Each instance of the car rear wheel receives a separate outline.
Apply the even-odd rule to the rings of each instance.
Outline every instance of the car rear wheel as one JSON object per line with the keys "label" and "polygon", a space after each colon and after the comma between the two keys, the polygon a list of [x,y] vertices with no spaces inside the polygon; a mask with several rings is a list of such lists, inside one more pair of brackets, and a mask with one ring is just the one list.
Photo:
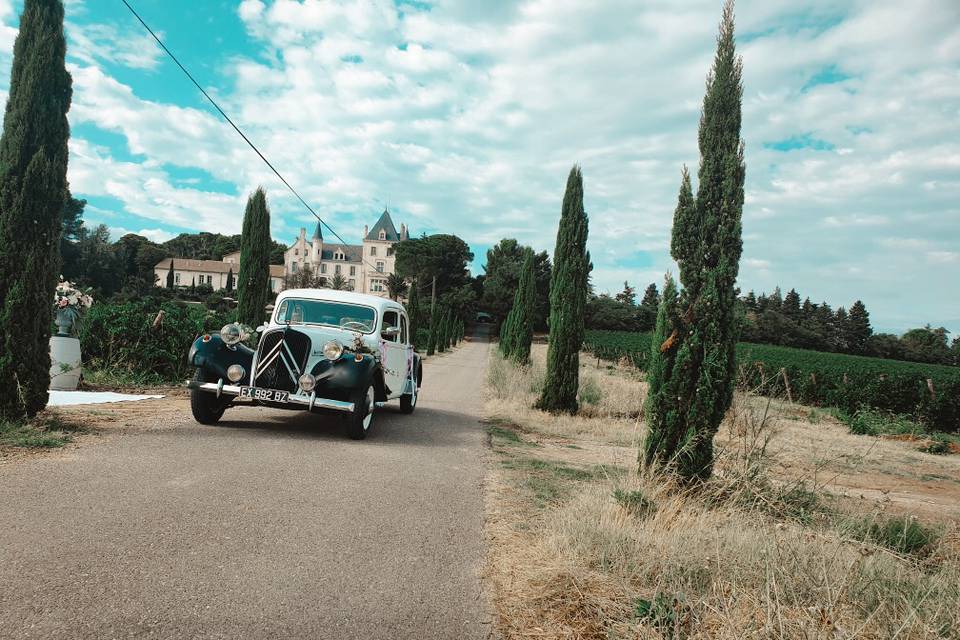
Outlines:
{"label": "car rear wheel", "polygon": [[372,422],[373,413],[375,406],[375,394],[373,384],[368,384],[365,389],[359,390],[352,395],[351,399],[354,404],[354,410],[347,417],[348,433],[351,439],[357,440],[361,440],[365,438],[369,432]]}
{"label": "car rear wheel", "polygon": [[[222,398],[218,398],[213,393],[196,389],[191,389],[191,407],[192,415],[198,423],[206,425],[216,425],[222,417],[227,405],[229,401]],[[197,368],[193,377],[194,381],[201,382],[208,382],[207,378],[201,368]]]}
{"label": "car rear wheel", "polygon": [[419,394],[419,388],[421,373],[418,369],[416,378],[411,383],[412,393],[401,395],[400,402],[401,412],[405,414],[410,414],[414,412]]}

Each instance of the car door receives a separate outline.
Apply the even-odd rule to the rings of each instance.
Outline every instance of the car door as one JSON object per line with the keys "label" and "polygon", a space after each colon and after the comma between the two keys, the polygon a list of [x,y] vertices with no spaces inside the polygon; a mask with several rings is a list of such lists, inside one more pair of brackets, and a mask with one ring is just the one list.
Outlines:
{"label": "car door", "polygon": [[[404,389],[408,365],[407,342],[404,329],[405,321],[401,322],[402,314],[396,310],[389,310],[383,313],[383,322],[381,332],[381,346],[383,357],[384,380],[390,391],[390,397],[395,398],[401,396]],[[392,335],[384,335],[384,329],[395,328],[396,332]]]}

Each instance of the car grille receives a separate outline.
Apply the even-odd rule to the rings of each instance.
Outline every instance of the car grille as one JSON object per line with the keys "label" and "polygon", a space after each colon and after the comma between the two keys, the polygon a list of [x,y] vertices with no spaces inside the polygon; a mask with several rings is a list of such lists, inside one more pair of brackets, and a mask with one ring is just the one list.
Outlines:
{"label": "car grille", "polygon": [[311,347],[311,340],[306,334],[288,328],[273,331],[265,334],[260,343],[257,355],[255,378],[252,384],[259,387],[284,390],[294,392],[298,389],[298,379],[304,373]]}

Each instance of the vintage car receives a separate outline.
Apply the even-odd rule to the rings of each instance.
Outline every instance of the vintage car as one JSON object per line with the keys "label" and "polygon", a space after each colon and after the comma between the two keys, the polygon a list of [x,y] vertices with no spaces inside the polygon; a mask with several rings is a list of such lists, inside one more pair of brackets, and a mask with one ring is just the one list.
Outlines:
{"label": "vintage car", "polygon": [[193,417],[202,424],[217,424],[227,408],[254,405],[319,412],[339,412],[346,420],[350,437],[363,440],[370,430],[374,409],[398,398],[402,413],[414,412],[422,379],[422,364],[413,347],[406,310],[399,302],[370,295],[325,289],[291,289],[279,293],[270,320],[256,330],[260,333],[256,351],[243,344],[249,330],[235,323],[224,326],[220,333],[197,337],[187,358],[197,369],[189,385]]}

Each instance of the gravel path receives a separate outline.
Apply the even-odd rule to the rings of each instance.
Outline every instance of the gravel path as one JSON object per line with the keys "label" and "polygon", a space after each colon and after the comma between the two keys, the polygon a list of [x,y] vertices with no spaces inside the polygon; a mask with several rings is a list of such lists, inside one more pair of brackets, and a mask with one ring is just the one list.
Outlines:
{"label": "gravel path", "polygon": [[[207,427],[194,423],[184,397],[135,403],[142,426],[103,434],[65,452],[16,460],[0,466],[0,633],[4,638],[487,638],[492,633],[492,617],[481,584],[484,432],[480,424],[481,389],[489,345],[479,339],[426,363],[423,393],[415,414],[404,417],[394,405],[379,411],[367,441],[352,442],[335,419],[259,408],[229,410],[221,426]],[[156,403],[156,416],[142,417],[147,402]]]}

